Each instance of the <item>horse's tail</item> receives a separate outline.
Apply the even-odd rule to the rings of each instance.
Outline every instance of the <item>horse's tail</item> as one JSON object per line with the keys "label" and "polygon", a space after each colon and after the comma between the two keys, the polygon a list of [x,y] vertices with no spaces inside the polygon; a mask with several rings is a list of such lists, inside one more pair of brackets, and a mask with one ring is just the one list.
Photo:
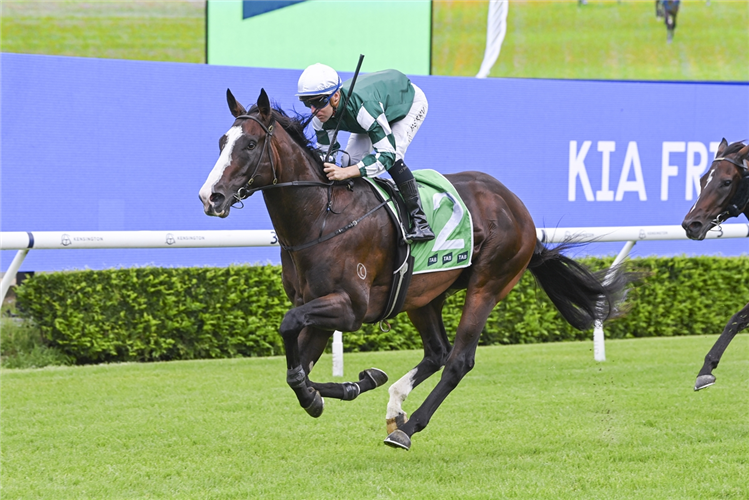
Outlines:
{"label": "horse's tail", "polygon": [[564,243],[552,249],[538,241],[528,268],[561,314],[571,325],[580,330],[585,330],[591,327],[598,318],[602,321],[618,316],[622,311],[616,307],[624,298],[627,285],[636,278],[634,274],[615,269],[607,278],[607,270],[594,272],[560,252],[576,244]]}

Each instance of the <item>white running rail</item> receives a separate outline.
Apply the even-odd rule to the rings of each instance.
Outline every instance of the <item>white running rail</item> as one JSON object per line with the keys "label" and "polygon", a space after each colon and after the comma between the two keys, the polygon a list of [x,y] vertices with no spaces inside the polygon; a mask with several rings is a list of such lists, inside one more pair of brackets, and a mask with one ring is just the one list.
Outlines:
{"label": "white running rail", "polygon": [[[18,250],[8,269],[3,275],[0,291],[0,302],[4,298],[29,250],[160,248],[262,247],[278,246],[278,241],[274,230],[208,230],[204,231],[68,231],[0,232],[0,250]],[[684,229],[677,225],[655,226],[537,228],[537,236],[543,243],[560,243],[571,238],[580,243],[599,242],[626,242],[611,268],[626,258],[637,241],[676,240],[687,240]],[[749,224],[725,224],[707,234],[709,239],[749,237]],[[333,346],[333,376],[343,376],[343,369],[341,332],[335,332]],[[602,326],[599,321],[594,330],[594,356],[597,361],[605,361],[604,336]]]}

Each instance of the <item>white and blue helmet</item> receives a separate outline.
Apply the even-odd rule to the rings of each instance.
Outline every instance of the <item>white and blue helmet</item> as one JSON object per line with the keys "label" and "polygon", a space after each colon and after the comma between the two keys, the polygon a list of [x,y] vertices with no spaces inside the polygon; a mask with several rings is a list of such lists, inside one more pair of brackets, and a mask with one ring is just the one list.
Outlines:
{"label": "white and blue helmet", "polygon": [[312,96],[331,95],[341,88],[342,82],[337,72],[329,66],[317,63],[307,67],[298,80],[298,93],[296,94],[301,100],[305,97]]}

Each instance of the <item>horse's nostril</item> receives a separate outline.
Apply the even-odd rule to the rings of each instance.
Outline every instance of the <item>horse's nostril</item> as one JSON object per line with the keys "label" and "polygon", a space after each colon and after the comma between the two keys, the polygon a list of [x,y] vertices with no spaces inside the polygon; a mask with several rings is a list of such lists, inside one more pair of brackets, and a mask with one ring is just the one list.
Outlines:
{"label": "horse's nostril", "polygon": [[224,196],[222,194],[218,193],[212,193],[209,199],[211,203],[217,203],[223,200],[224,198]]}

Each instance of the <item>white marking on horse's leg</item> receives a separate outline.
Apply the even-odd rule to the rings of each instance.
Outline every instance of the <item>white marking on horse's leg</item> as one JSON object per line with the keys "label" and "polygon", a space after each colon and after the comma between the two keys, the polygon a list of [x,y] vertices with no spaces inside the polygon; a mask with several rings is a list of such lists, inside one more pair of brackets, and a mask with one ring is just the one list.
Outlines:
{"label": "white marking on horse's leg", "polygon": [[413,382],[417,372],[417,368],[414,368],[392,385],[390,386],[389,390],[390,398],[387,407],[386,419],[394,418],[403,413],[402,408],[402,404],[405,400],[413,388]]}
{"label": "white marking on horse's leg", "polygon": [[225,170],[231,163],[231,157],[234,146],[238,138],[242,135],[243,131],[240,126],[233,126],[225,135],[227,141],[218,159],[204,184],[201,188],[199,195],[204,204],[208,202],[215,186],[221,179]]}

